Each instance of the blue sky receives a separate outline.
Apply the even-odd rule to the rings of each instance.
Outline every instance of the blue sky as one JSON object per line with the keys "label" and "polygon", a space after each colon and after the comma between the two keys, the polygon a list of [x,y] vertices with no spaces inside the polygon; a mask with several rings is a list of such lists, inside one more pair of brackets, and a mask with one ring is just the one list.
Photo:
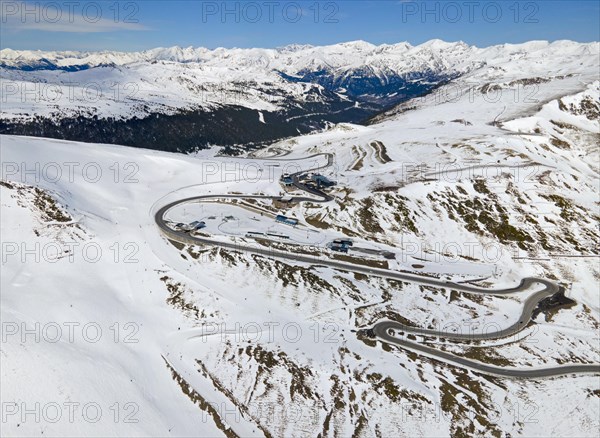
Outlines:
{"label": "blue sky", "polygon": [[294,43],[320,45],[361,39],[376,44],[406,41],[414,45],[435,38],[451,41],[461,40],[482,47],[506,42],[515,43],[537,39],[549,40],[568,39],[584,42],[600,40],[599,1],[513,1],[411,1],[403,0],[373,1],[271,1],[163,1],[155,0],[127,1],[38,1],[26,2],[1,0],[0,46],[4,48],[54,50],[118,50],[129,51],[168,46],[241,47],[276,47]]}

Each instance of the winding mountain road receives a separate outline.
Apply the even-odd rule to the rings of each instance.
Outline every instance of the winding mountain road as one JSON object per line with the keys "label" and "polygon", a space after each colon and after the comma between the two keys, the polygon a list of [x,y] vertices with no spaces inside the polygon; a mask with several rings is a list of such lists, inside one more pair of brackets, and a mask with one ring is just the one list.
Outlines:
{"label": "winding mountain road", "polygon": [[[417,352],[426,356],[452,365],[466,368],[489,375],[516,378],[537,378],[576,374],[600,373],[600,364],[575,364],[550,367],[521,369],[491,365],[446,352],[396,335],[397,332],[408,335],[431,336],[461,341],[468,341],[498,339],[514,335],[527,326],[540,301],[559,292],[561,287],[553,281],[536,278],[525,278],[515,287],[503,289],[489,289],[471,285],[446,281],[428,277],[334,260],[316,255],[298,254],[250,244],[243,242],[229,242],[194,236],[185,231],[172,229],[167,225],[166,218],[168,212],[179,205],[217,199],[252,199],[281,200],[282,196],[254,195],[206,195],[190,197],[172,202],[158,209],[154,215],[155,222],[164,236],[171,240],[188,245],[208,245],[236,251],[319,266],[324,266],[339,270],[452,290],[472,294],[499,296],[508,296],[523,292],[533,291],[538,284],[542,288],[534,292],[525,300],[521,313],[517,321],[508,327],[494,332],[478,333],[474,331],[468,333],[444,332],[407,326],[397,322],[385,320],[377,323],[369,331],[379,340]],[[333,162],[333,154],[315,154],[298,160],[323,156],[327,157],[327,165],[297,172],[291,175],[295,187],[316,197],[292,197],[293,202],[328,202],[332,200],[331,196],[315,188],[309,187],[300,182],[299,177],[302,173],[313,172],[331,166]],[[275,160],[278,158],[259,158],[263,160]]]}

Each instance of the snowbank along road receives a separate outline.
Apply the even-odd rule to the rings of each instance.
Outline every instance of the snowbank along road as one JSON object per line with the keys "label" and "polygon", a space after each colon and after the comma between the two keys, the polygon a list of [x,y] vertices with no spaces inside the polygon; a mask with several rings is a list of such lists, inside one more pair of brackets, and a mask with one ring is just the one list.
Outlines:
{"label": "snowbank along road", "polygon": [[[281,200],[282,196],[252,195],[236,195],[222,194],[190,197],[169,203],[160,208],[154,215],[155,221],[160,230],[168,239],[187,245],[206,245],[279,259],[329,267],[340,270],[453,290],[471,294],[506,296],[533,290],[537,286],[544,287],[527,298],[517,321],[509,327],[494,332],[476,333],[455,333],[410,327],[400,323],[386,320],[379,322],[371,329],[364,331],[366,335],[374,336],[381,341],[408,349],[451,365],[466,368],[489,375],[513,378],[538,378],[577,374],[600,373],[600,364],[574,364],[540,368],[520,369],[486,364],[437,349],[406,339],[406,335],[428,336],[461,341],[477,341],[504,338],[517,334],[529,324],[535,310],[541,301],[561,292],[561,287],[556,283],[549,280],[536,278],[523,278],[517,287],[502,289],[489,289],[390,270],[376,268],[345,262],[324,259],[316,257],[238,243],[226,242],[203,237],[192,236],[187,231],[170,229],[165,219],[169,211],[180,205],[211,200],[226,199],[252,199]],[[291,175],[294,187],[317,197],[292,197],[293,202],[329,202],[334,199],[329,195],[315,188],[308,187],[298,179],[301,174],[321,170],[333,164],[333,154],[316,154],[301,159],[323,156],[327,158],[327,165],[297,172]],[[281,159],[281,154],[275,157],[262,159]],[[405,335],[400,337],[399,332]]]}

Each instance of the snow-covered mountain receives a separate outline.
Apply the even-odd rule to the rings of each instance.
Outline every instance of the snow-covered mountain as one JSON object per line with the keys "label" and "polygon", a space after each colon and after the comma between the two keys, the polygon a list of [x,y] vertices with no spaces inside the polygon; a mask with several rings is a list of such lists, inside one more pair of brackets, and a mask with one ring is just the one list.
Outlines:
{"label": "snow-covered mountain", "polygon": [[[291,231],[322,246],[332,236],[353,238],[365,264],[491,288],[513,287],[524,277],[550,278],[563,286],[567,300],[541,307],[518,336],[474,342],[418,336],[419,344],[487,364],[520,369],[600,362],[598,282],[600,156],[598,146],[600,123],[598,44],[538,43],[482,49],[466,48],[476,62],[485,62],[425,96],[412,99],[362,125],[341,123],[326,130],[279,141],[245,159],[219,156],[215,148],[187,155],[116,146],[4,135],[0,139],[3,258],[0,303],[3,326],[1,397],[6,411],[1,433],[10,436],[265,436],[277,437],[506,436],[598,436],[600,405],[597,374],[530,379],[489,376],[364,336],[364,331],[380,320],[393,319],[409,326],[463,330],[494,330],[518,322],[524,303],[535,291],[508,296],[476,296],[451,289],[398,281],[210,246],[183,245],[161,236],[152,213],[170,201],[200,195],[305,193],[279,185],[279,177],[287,168],[314,168],[316,153],[333,153],[333,165],[322,172],[337,183],[330,202],[275,205],[269,200],[192,203],[172,211],[172,221],[205,220],[214,239],[268,246],[270,241],[253,241],[244,234],[247,226],[272,230],[277,212],[299,219],[299,226]],[[130,74],[130,69],[152,69],[147,61],[109,68]],[[155,73],[187,64],[157,61]],[[15,75],[46,74],[49,79],[67,73],[10,71]],[[285,49],[292,54],[324,49],[300,47]],[[106,66],[77,72],[105,72]],[[55,341],[57,324],[63,335]]]}
{"label": "snow-covered mountain", "polygon": [[[325,69],[334,69],[349,70],[362,68],[366,65],[372,65],[375,71],[388,69],[397,73],[405,73],[417,70],[441,70],[465,61],[469,52],[477,49],[461,42],[449,43],[438,40],[433,40],[418,46],[412,46],[407,43],[377,46],[363,41],[358,41],[325,46],[295,45],[272,49],[233,49],[219,48],[212,50],[204,48],[182,47],[160,48],[138,52],[62,52],[18,51],[7,49],[1,51],[3,64],[6,68],[25,70],[47,69],[49,65],[56,69],[76,71],[106,65],[124,66],[138,63],[167,62],[195,64],[220,67],[272,69],[292,74],[302,71],[315,71]],[[538,44],[527,43],[522,49],[526,50],[544,47],[548,44],[542,42]]]}
{"label": "snow-covered mountain", "polygon": [[122,144],[169,150],[187,151],[213,144],[224,146],[258,144],[317,130],[339,122],[361,122],[383,110],[416,96],[428,93],[443,83],[467,75],[479,78],[524,78],[556,76],[567,70],[570,74],[583,74],[597,65],[599,43],[584,44],[562,41],[550,43],[542,41],[480,48],[464,44],[433,40],[417,46],[404,43],[377,46],[361,41],[319,47],[305,46],[289,46],[277,49],[249,49],[163,48],[131,53],[109,52],[52,52],[1,50],[0,55],[0,77],[2,81],[2,112],[0,120],[0,132]]}

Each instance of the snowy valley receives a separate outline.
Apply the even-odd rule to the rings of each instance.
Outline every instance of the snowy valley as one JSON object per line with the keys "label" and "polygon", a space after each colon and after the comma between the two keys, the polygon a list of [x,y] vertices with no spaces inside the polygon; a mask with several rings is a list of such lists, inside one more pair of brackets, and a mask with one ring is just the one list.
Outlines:
{"label": "snowy valley", "polygon": [[[270,437],[511,436],[596,436],[600,426],[599,349],[600,163],[599,43],[536,42],[479,49],[465,44],[434,41],[421,45],[375,46],[361,42],[324,47],[288,47],[280,49],[160,49],[137,53],[45,53],[2,50],[1,78],[18,85],[13,94],[3,88],[1,151],[2,267],[1,285],[3,434],[10,436],[266,436]],[[349,120],[320,118],[300,127],[263,138],[264,147],[241,148],[235,137],[209,148],[193,135],[183,154],[168,145],[146,144],[148,148],[44,138],[42,118],[57,126],[81,117],[124,121],[191,112],[247,111],[258,125],[291,126],[292,107],[314,102],[316,111],[356,111]],[[72,82],[139,85],[135,98],[114,99],[105,93],[95,101],[20,99],[26,83],[63,85]],[[436,356],[434,351],[508,370],[558,369],[551,377],[502,376]],[[524,313],[545,284],[536,281],[513,294],[471,293],[468,289],[509,290],[527,278],[544,279],[558,289]],[[386,342],[374,328],[384,320],[404,326],[401,343]],[[406,97],[393,96],[389,84],[434,81],[410,89]],[[519,327],[511,336],[484,337],[513,325]],[[352,247],[336,252],[334,243],[348,240]],[[435,330],[438,334],[413,334],[416,328]],[[384,270],[403,274],[396,279],[379,274]],[[570,365],[586,372],[559,372]],[[40,411],[37,421],[27,409]]]}
{"label": "snowy valley", "polygon": [[[584,44],[565,41],[548,42],[538,41],[515,45],[510,44],[481,48],[462,43],[433,40],[416,46],[405,43],[378,46],[361,41],[324,46],[287,46],[277,49],[216,49],[171,47],[131,53],[115,52],[47,52],[4,49],[0,51],[0,86],[2,90],[2,115],[0,119],[0,133],[127,145],[176,152],[190,152],[213,145],[228,147],[228,153],[238,153],[284,139],[325,129],[336,123],[364,123],[382,111],[425,94],[454,79],[469,77],[501,78],[512,76],[544,79],[555,69],[556,75],[580,73],[595,68],[598,51],[597,43]],[[534,84],[522,83],[519,92],[532,93]]]}

